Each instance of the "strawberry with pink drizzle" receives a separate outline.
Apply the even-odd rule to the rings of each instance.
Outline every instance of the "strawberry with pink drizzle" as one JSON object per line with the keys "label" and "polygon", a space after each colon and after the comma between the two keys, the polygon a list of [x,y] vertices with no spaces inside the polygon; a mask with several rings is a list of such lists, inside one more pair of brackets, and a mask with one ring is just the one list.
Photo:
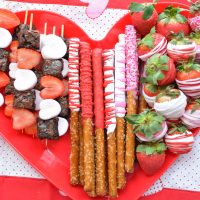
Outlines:
{"label": "strawberry with pink drizzle", "polygon": [[147,109],[143,112],[139,114],[131,115],[127,115],[126,118],[128,122],[134,125],[134,132],[139,139],[140,140],[144,142],[148,142],[157,141],[164,137],[167,132],[168,129],[167,124],[164,117],[158,113],[155,112]]}
{"label": "strawberry with pink drizzle", "polygon": [[192,146],[194,142],[194,137],[192,133],[188,130],[187,130],[186,126],[182,125],[177,125],[179,126],[174,126],[173,128],[169,129],[168,133],[165,136],[165,142],[169,151],[175,154],[184,154],[189,152],[192,150]]}

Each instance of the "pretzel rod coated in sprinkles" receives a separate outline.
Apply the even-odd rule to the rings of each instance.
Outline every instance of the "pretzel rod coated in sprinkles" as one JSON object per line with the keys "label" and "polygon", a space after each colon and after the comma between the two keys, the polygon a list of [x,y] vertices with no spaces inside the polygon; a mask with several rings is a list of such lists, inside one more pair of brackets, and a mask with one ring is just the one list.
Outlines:
{"label": "pretzel rod coated in sprinkles", "polygon": [[124,118],[126,111],[125,82],[126,82],[125,75],[125,38],[124,34],[120,34],[122,35],[119,35],[119,41],[115,46],[115,99],[116,115],[117,119],[116,132],[117,154],[117,185],[118,189],[120,189],[124,187],[126,183],[125,172],[125,130],[125,123]]}
{"label": "pretzel rod coated in sprinkles", "polygon": [[[136,31],[133,25],[127,25],[125,28],[125,42],[126,62],[126,81],[127,101],[127,114],[136,114],[137,112],[137,104],[138,86],[139,78],[138,63],[137,46]],[[126,172],[132,173],[134,170],[135,150],[135,137],[133,133],[133,126],[127,122],[126,125],[126,143],[125,162],[125,166]]]}
{"label": "pretzel rod coated in sprinkles", "polygon": [[115,105],[115,100],[114,89],[115,91],[114,82],[114,51],[110,49],[103,51],[103,57],[104,65],[103,69],[104,73],[104,88],[105,117],[105,126],[107,130],[107,141],[108,161],[108,182],[109,196],[114,198],[117,197],[117,181],[116,166],[117,162],[116,153],[116,141],[115,132],[116,126]]}
{"label": "pretzel rod coated in sprinkles", "polygon": [[82,113],[81,112],[82,119],[83,135],[84,163],[84,189],[90,196],[94,196],[96,195],[95,188],[95,157],[94,152],[95,154],[93,127],[93,90],[92,75],[91,54],[91,48],[89,44],[90,43],[82,42],[80,44],[80,81],[81,101],[81,105]]}
{"label": "pretzel rod coated in sprinkles", "polygon": [[102,55],[102,49],[95,48],[92,52],[92,56],[93,76],[94,98],[94,105],[95,125],[96,149],[96,156],[95,160],[96,164],[96,194],[99,196],[105,196],[107,192],[106,183],[106,169],[105,150],[105,146],[104,125],[104,101],[103,80],[103,69],[102,60],[103,62]]}
{"label": "pretzel rod coated in sprinkles", "polygon": [[70,164],[70,184],[75,185],[79,184],[79,132],[79,121],[80,101],[79,80],[79,44],[80,42],[78,38],[72,38],[70,39],[69,40],[69,71],[68,75],[69,79],[68,83],[69,95],[69,107],[71,111],[70,118],[70,131],[71,143]]}

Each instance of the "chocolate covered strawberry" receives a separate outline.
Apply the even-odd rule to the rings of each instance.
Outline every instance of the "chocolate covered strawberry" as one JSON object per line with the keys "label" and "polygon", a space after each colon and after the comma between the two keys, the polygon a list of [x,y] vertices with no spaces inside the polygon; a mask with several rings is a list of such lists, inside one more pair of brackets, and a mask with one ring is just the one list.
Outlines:
{"label": "chocolate covered strawberry", "polygon": [[178,69],[176,77],[176,82],[179,88],[180,89],[188,96],[193,98],[197,98],[200,97],[200,64],[198,64],[193,62],[189,62],[178,66],[177,69]]}
{"label": "chocolate covered strawberry", "polygon": [[181,32],[175,35],[174,34],[174,39],[173,39],[168,43],[167,48],[167,53],[169,56],[171,58],[178,63],[181,62],[186,62],[190,60],[195,58],[196,56],[197,45],[196,44],[192,39],[185,37],[183,33]]}
{"label": "chocolate covered strawberry", "polygon": [[136,149],[136,153],[137,159],[141,168],[144,172],[146,175],[150,176],[156,173],[163,165],[165,161],[165,156],[166,147],[164,143],[158,143],[154,144],[149,144],[143,145],[145,144],[138,145]]}
{"label": "chocolate covered strawberry", "polygon": [[200,62],[200,32],[193,32],[190,34],[190,38],[196,43],[197,47],[195,60],[196,62]]}
{"label": "chocolate covered strawberry", "polygon": [[144,71],[145,71],[145,76],[147,77],[142,78],[142,81],[148,83],[150,83],[154,85],[158,85],[162,86],[163,85],[167,85],[173,82],[174,82],[176,74],[175,64],[174,64],[173,60],[166,55],[156,54],[155,54],[147,60]]}
{"label": "chocolate covered strawberry", "polygon": [[184,154],[189,152],[192,150],[192,146],[194,142],[194,137],[192,133],[187,128],[187,127],[181,124],[182,125],[175,126],[175,125],[171,128],[169,130],[165,136],[165,142],[170,152],[177,154]]}
{"label": "chocolate covered strawberry", "polygon": [[128,122],[134,125],[134,132],[139,139],[139,140],[147,142],[156,141],[160,140],[166,133],[168,128],[164,117],[158,113],[155,112],[147,109],[143,112],[139,114],[131,115],[127,115],[126,118]]}
{"label": "chocolate covered strawberry", "polygon": [[153,3],[145,3],[141,4],[134,2],[131,3],[129,7],[129,9],[131,13],[132,23],[141,35],[145,35],[149,33],[152,27],[155,26],[158,18],[158,14],[154,6],[154,3],[156,3],[156,1],[153,1]]}
{"label": "chocolate covered strawberry", "polygon": [[157,53],[163,54],[162,55],[166,53],[167,43],[167,41],[165,37],[160,34],[156,33],[155,32],[155,28],[152,28],[150,33],[148,34],[138,42],[138,54],[140,59],[144,61],[145,61],[153,55]]}
{"label": "chocolate covered strawberry", "polygon": [[200,127],[200,99],[197,99],[189,103],[184,114],[181,119],[184,124],[190,129],[191,129],[195,128]]}
{"label": "chocolate covered strawberry", "polygon": [[192,30],[195,31],[200,31],[200,1],[198,0],[187,0],[189,1],[191,5],[190,6],[190,15],[188,19],[188,21]]}
{"label": "chocolate covered strawberry", "polygon": [[165,117],[170,120],[177,120],[184,114],[186,105],[187,105],[187,98],[182,91],[181,91],[177,89],[173,89],[169,87],[164,91],[157,95],[156,100],[154,104],[154,108],[157,112],[161,114]]}
{"label": "chocolate covered strawberry", "polygon": [[189,34],[189,26],[187,22],[187,19],[181,14],[179,13],[182,11],[181,8],[176,8],[172,6],[168,6],[159,16],[156,28],[156,31],[164,36],[168,39],[170,39],[169,35],[172,33],[178,33],[182,31],[185,35]]}

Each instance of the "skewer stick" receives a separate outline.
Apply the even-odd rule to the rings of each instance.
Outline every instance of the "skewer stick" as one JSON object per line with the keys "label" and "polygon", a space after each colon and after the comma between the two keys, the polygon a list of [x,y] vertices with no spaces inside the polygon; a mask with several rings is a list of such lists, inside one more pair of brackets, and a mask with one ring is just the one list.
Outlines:
{"label": "skewer stick", "polygon": [[55,35],[56,31],[56,26],[53,26],[53,35]]}
{"label": "skewer stick", "polygon": [[64,24],[62,24],[61,27],[61,36],[63,39],[64,35]]}
{"label": "skewer stick", "polygon": [[44,27],[44,35],[48,34],[47,33],[47,22],[45,22]]}
{"label": "skewer stick", "polygon": [[24,24],[27,24],[28,13],[28,9],[26,9],[25,13]]}
{"label": "skewer stick", "polygon": [[31,13],[30,20],[30,24],[29,31],[32,31],[33,19],[33,13]]}

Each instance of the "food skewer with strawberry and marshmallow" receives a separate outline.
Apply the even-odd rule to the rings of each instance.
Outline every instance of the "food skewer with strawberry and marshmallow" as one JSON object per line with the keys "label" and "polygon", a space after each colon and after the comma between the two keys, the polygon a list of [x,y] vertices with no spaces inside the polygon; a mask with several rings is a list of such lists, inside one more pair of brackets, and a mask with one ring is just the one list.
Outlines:
{"label": "food skewer with strawberry and marshmallow", "polygon": [[126,102],[125,91],[126,87],[125,66],[125,35],[121,33],[118,37],[119,42],[115,44],[115,98],[116,118],[116,132],[117,152],[117,189],[121,189],[125,186],[126,182],[125,173],[125,140],[124,142],[125,134],[125,122],[124,118],[126,113]]}
{"label": "food skewer with strawberry and marshmallow", "polygon": [[[138,60],[137,48],[136,37],[136,31],[133,25],[127,25],[125,28],[125,43],[126,63],[126,68],[125,66],[126,72],[126,81],[127,101],[127,114],[136,114],[137,112],[137,100],[139,79]],[[125,168],[126,172],[130,173],[134,171],[134,164],[135,156],[134,152],[135,146],[135,138],[133,134],[133,126],[127,122],[126,127],[126,139],[125,160]]]}
{"label": "food skewer with strawberry and marshmallow", "polygon": [[116,133],[115,135],[116,128],[115,97],[114,90],[115,92],[115,87],[114,82],[115,84],[114,75],[114,52],[112,49],[108,49],[103,51],[103,60],[104,64],[103,68],[104,78],[104,87],[105,116],[105,126],[107,134],[107,140],[108,168],[108,192],[110,197],[116,198],[118,194],[117,193],[117,170],[116,166],[117,162],[116,151],[117,151],[116,146]]}

